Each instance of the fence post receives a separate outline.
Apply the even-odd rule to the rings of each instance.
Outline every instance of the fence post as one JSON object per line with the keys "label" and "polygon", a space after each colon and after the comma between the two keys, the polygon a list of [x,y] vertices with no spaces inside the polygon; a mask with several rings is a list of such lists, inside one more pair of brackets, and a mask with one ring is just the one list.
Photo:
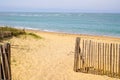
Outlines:
{"label": "fence post", "polygon": [[1,49],[1,44],[0,46],[0,80],[2,79],[2,63],[1,60],[2,62],[1,58],[2,60]]}
{"label": "fence post", "polygon": [[117,67],[118,63],[117,65],[118,59],[117,61],[118,57],[118,53],[117,55],[118,49],[118,45],[116,43],[116,77],[118,75],[117,71],[118,65]]}
{"label": "fence post", "polygon": [[87,69],[86,68],[88,64],[87,61],[87,42],[89,41],[85,40],[84,47],[85,48],[84,53],[85,57],[84,66],[84,72],[87,72]]}
{"label": "fence post", "polygon": [[118,69],[119,79],[120,77],[120,44],[119,46],[119,62]]}
{"label": "fence post", "polygon": [[112,49],[113,45],[111,42],[110,47],[110,76],[113,76],[111,75],[112,73],[112,53],[113,47]]}
{"label": "fence post", "polygon": [[80,46],[80,38],[78,36],[76,39],[75,49],[74,60],[74,71],[78,72],[76,71],[78,71],[78,66],[79,54],[80,50],[79,52]]}
{"label": "fence post", "polygon": [[1,62],[2,72],[1,70],[2,74],[2,79],[6,80],[6,76],[5,69],[4,58],[3,51],[3,47],[4,46],[0,45],[0,50],[1,58]]}
{"label": "fence post", "polygon": [[105,67],[104,69],[105,64],[104,66],[105,60],[105,44],[103,42],[103,59],[102,63],[103,65],[103,69],[102,74],[105,74]]}
{"label": "fence post", "polygon": [[8,80],[11,80],[11,68],[10,63],[11,65],[10,61],[11,63],[11,53],[9,52],[11,52],[10,48],[10,44],[8,43],[7,43],[4,45],[6,58],[6,63],[8,75]]}
{"label": "fence post", "polygon": [[98,75],[99,73],[99,69],[100,71],[99,66],[99,55],[100,51],[99,53],[100,49],[99,51],[100,47],[99,46],[100,44],[98,42]]}
{"label": "fence post", "polygon": [[10,80],[12,80],[11,69],[11,47],[10,43],[7,43],[7,47],[8,51],[9,54],[7,55],[9,55],[8,60],[10,72],[9,75],[10,73]]}
{"label": "fence post", "polygon": [[106,63],[107,59],[106,61],[107,55],[106,57],[107,48],[107,44],[105,42],[105,56],[104,54],[105,58],[105,63],[104,74],[108,74],[106,73],[106,69],[107,61]]}
{"label": "fence post", "polygon": [[115,64],[115,44],[113,44],[113,56],[112,54],[113,59],[113,63],[112,66],[113,64],[112,71],[112,76],[114,76],[115,70],[114,72]]}

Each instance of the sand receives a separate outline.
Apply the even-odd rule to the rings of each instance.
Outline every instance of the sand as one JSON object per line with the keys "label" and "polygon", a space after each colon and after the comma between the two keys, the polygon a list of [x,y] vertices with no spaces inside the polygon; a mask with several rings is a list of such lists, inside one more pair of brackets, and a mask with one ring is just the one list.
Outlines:
{"label": "sand", "polygon": [[15,80],[120,80],[120,79],[107,77],[108,76],[103,75],[85,74],[86,73],[74,72],[73,70],[74,60],[74,56],[75,38],[79,36],[83,38],[96,39],[100,39],[109,41],[113,41],[120,42],[120,38],[103,37],[99,36],[78,35],[68,34],[58,33],[48,32],[29,30],[26,31],[28,32],[32,32],[37,34],[41,36],[43,38],[41,39],[36,39],[30,36],[13,37],[12,39],[8,40],[7,41],[11,43],[12,47],[12,53],[11,57],[12,57],[11,61],[12,73],[12,79]]}

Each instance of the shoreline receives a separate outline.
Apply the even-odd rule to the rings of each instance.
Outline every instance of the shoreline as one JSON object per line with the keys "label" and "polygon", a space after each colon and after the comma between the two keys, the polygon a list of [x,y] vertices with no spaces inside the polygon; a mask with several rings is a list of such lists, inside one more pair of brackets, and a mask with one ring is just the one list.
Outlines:
{"label": "shoreline", "polygon": [[[34,28],[24,28],[26,30],[30,30],[43,32],[54,33],[64,34],[77,35],[90,36],[95,36],[104,37],[115,38],[119,38],[120,40],[120,36],[116,36],[108,35],[101,35],[91,34],[87,33],[89,34],[85,33],[87,34],[83,33],[74,33],[70,32],[72,33],[68,32],[56,31],[43,30],[41,28],[41,30],[37,28],[36,29]],[[19,29],[19,28],[20,27],[14,27],[17,28]],[[22,28],[23,29],[23,27],[21,27],[20,30]]]}
{"label": "shoreline", "polygon": [[[83,33],[74,33],[70,32],[72,33],[68,32],[56,31],[51,31],[53,30],[49,31],[51,30],[46,30],[42,29],[44,30],[41,29],[28,27],[18,26],[9,26],[9,24],[8,27],[18,28],[16,29],[21,29],[30,30],[43,32],[54,33],[65,34],[76,35],[80,36],[78,35],[87,36],[92,36],[96,37],[94,36],[103,37],[113,38],[120,39],[120,36],[116,36],[108,35],[101,35],[100,33],[100,35],[93,33],[95,34]],[[0,26],[6,27],[4,26],[7,26],[8,25],[1,25]]]}
{"label": "shoreline", "polygon": [[67,35],[75,37],[87,38],[92,39],[96,39],[101,40],[99,39],[103,40],[101,39],[106,40],[115,41],[120,42],[120,38],[119,37],[107,36],[94,35],[84,34],[76,34],[70,33],[56,32],[45,31],[39,30],[29,29],[25,29],[25,31],[29,32],[33,32],[37,33],[35,32],[39,33],[52,34],[62,35],[66,36]]}
{"label": "shoreline", "polygon": [[[39,33],[52,34],[64,35],[65,37],[67,35],[75,37],[79,37],[84,38],[91,39],[95,40],[93,39],[98,40],[108,40],[112,42],[119,42],[120,44],[120,37],[109,36],[105,35],[107,36],[101,35],[97,35],[85,34],[81,34],[77,33],[79,34],[71,33],[63,32],[51,31],[47,31],[33,28],[27,28],[14,26],[6,26],[8,27],[10,27],[19,29],[23,30],[21,29],[25,29],[26,32],[31,32],[35,33],[33,32],[37,33],[35,32]],[[4,25],[4,26],[1,27],[7,27]]]}

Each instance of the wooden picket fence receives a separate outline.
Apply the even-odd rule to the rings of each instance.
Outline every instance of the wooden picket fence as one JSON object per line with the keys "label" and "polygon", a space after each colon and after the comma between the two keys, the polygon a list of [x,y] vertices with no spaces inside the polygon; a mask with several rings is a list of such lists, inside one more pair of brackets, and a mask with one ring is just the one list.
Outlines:
{"label": "wooden picket fence", "polygon": [[10,45],[11,44],[7,43],[3,45],[0,45],[0,80],[11,80],[11,68],[10,64],[12,63],[10,63],[11,53]]}
{"label": "wooden picket fence", "polygon": [[115,77],[120,78],[120,43],[111,42],[107,42],[106,40],[106,42],[102,41],[82,39],[78,37],[76,39],[75,51],[74,60],[74,71],[79,72],[89,73],[103,75],[107,75],[111,77]]}

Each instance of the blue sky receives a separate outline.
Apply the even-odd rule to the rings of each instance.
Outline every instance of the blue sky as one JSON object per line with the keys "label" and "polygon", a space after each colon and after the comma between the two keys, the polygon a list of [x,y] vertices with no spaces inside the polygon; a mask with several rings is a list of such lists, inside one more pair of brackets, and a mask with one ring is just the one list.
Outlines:
{"label": "blue sky", "polygon": [[24,12],[22,11],[27,12],[105,12],[120,13],[120,0],[0,0],[0,12],[4,12],[5,11],[10,12],[14,11],[12,12]]}

